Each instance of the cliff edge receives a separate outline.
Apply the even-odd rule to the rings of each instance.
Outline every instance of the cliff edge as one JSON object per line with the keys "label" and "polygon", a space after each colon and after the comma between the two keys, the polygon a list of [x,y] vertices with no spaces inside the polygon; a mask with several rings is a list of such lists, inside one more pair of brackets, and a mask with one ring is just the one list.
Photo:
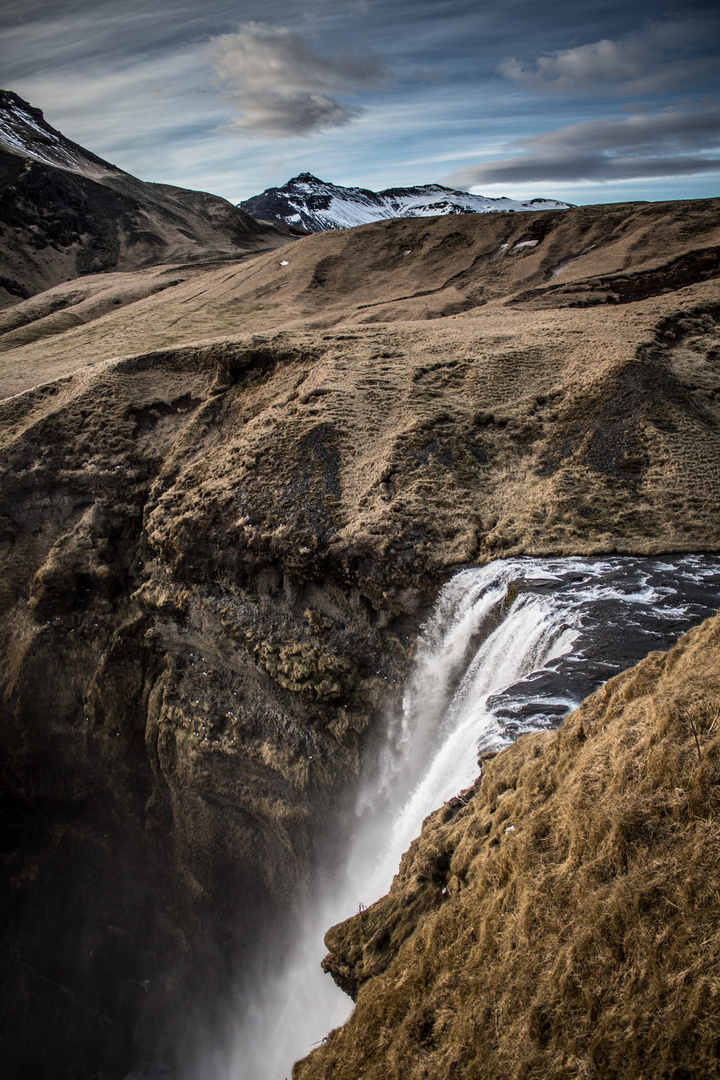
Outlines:
{"label": "cliff edge", "polygon": [[[178,264],[85,275],[13,304],[0,318],[0,605],[3,876],[1,898],[5,1066],[18,1075],[124,1077],[140,1063],[160,1073],[185,1057],[214,1010],[223,1010],[269,934],[279,941],[302,907],[314,859],[330,842],[368,745],[399,698],[419,626],[441,583],[458,568],[514,554],[650,554],[720,550],[720,355],[717,200],[691,205],[597,207],[528,215],[392,221],[297,240],[292,247],[216,265]],[[347,984],[360,986],[362,973],[348,953]]]}

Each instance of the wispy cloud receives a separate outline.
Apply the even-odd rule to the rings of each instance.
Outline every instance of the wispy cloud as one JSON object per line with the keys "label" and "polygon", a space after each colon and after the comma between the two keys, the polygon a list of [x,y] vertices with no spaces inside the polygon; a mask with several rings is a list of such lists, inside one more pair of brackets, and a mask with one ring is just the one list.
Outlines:
{"label": "wispy cloud", "polygon": [[365,110],[343,99],[358,92],[376,89],[388,83],[390,73],[376,53],[368,49],[354,50],[314,51],[302,36],[285,27],[275,27],[251,21],[242,25],[236,33],[219,36],[210,43],[205,52],[216,74],[218,83],[224,95],[239,110],[230,127],[247,133],[275,137],[306,135],[348,124]]}
{"label": "wispy cloud", "polygon": [[720,106],[715,104],[701,108],[673,108],[655,113],[637,113],[620,119],[592,120],[515,141],[512,145],[521,152],[516,156],[485,162],[455,171],[448,181],[465,188],[499,183],[601,181],[674,176],[720,170]]}
{"label": "wispy cloud", "polygon": [[[711,0],[601,0],[546,0],[541,4],[518,0],[486,5],[459,0],[272,0],[63,0],[5,0],[0,6],[4,84],[46,111],[48,122],[104,158],[148,178],[246,198],[305,169],[337,182],[377,188],[439,180],[442,174],[468,166],[461,174],[495,194],[554,195],[576,202],[573,186],[601,198],[605,180],[632,175],[646,180],[616,180],[606,191],[648,198],[713,195],[714,143],[672,141],[695,113],[704,125],[709,111],[696,103],[716,95],[720,12]],[[665,116],[666,130],[651,143],[651,116]]]}

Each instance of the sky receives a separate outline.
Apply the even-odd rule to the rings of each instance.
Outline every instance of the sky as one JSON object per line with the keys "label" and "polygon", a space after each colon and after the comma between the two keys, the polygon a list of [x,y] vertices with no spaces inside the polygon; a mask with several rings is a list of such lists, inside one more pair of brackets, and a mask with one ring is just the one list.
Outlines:
{"label": "sky", "polygon": [[47,121],[76,142],[141,179],[213,192],[237,203],[305,171],[337,184],[372,188],[439,183],[493,197],[551,197],[579,204],[720,196],[720,9],[715,1],[621,0],[170,0],[3,0],[0,22],[3,85],[43,110]]}

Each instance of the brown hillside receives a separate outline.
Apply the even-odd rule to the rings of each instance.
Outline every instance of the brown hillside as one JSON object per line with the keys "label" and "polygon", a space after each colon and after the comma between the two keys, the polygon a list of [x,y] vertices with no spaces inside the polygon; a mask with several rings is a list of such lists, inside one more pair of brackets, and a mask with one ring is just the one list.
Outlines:
{"label": "brown hillside", "polygon": [[64,137],[44,121],[43,114],[12,92],[0,91],[0,309],[10,307],[60,283],[105,271],[130,271],[167,262],[236,258],[287,243],[288,237],[279,230],[256,221],[224,199],[209,194],[143,182],[99,158]]}
{"label": "brown hillside", "polygon": [[69,281],[15,306],[0,317],[0,382],[8,394],[100,360],[188,343],[227,340],[273,330],[312,330],[350,326],[354,335],[372,338],[375,325],[391,323],[397,335],[410,331],[415,348],[420,348],[426,320],[447,319],[460,330],[517,339],[545,328],[561,336],[598,327],[602,336],[610,314],[622,337],[630,309],[658,321],[668,295],[679,294],[680,302],[711,294],[720,273],[720,199],[691,202],[626,204],[508,215],[467,215],[430,219],[401,219],[306,237],[279,250],[248,259],[206,266],[176,265],[145,270],[137,275],[103,273]]}

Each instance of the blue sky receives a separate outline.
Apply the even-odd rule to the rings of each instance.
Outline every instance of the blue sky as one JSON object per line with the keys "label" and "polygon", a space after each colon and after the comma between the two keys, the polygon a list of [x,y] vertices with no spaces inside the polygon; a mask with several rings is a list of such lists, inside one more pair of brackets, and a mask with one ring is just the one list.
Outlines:
{"label": "blue sky", "polygon": [[142,179],[207,190],[238,202],[306,170],[335,183],[374,188],[438,181],[494,197],[556,197],[580,204],[638,199],[696,198],[720,194],[720,13],[715,2],[518,0],[472,3],[461,0],[205,0],[204,4],[179,0],[5,0],[0,18],[5,89],[13,90],[44,111],[46,119],[70,138]]}

